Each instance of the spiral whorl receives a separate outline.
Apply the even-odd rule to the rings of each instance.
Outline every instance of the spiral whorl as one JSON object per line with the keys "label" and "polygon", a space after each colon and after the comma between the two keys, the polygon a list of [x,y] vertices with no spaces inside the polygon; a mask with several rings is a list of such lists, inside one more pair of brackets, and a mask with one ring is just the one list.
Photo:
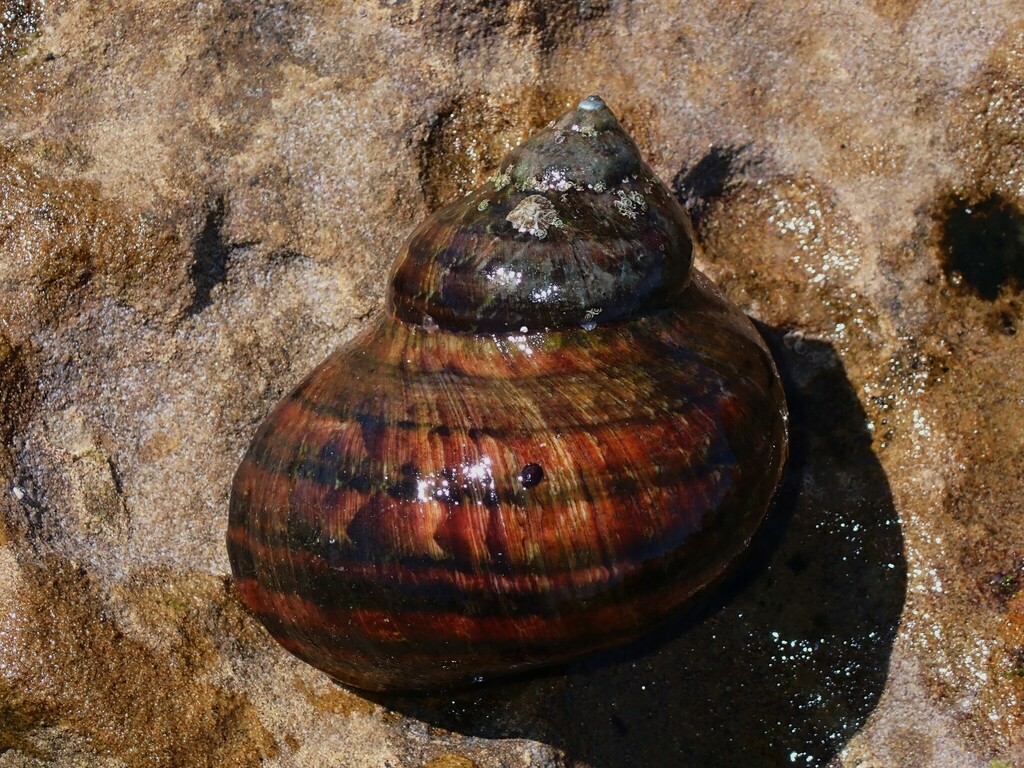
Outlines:
{"label": "spiral whorl", "polygon": [[432,215],[415,231],[393,269],[388,302],[396,316],[408,322],[459,331],[494,332],[561,328],[592,323],[601,324],[649,314],[667,306],[687,286],[692,259],[692,229],[684,211],[641,158],[637,147],[599,96],[591,96],[512,151],[483,186]]}

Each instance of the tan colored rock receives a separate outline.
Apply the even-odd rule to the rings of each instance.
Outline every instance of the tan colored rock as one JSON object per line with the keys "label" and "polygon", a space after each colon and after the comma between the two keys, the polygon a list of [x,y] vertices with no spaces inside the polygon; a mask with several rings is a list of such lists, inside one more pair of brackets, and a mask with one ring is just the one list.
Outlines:
{"label": "tan colored rock", "polygon": [[[1024,763],[1021,596],[1024,592],[1024,355],[1024,11],[1012,0],[804,3],[534,0],[283,3],[143,1],[64,4],[0,1],[0,765],[507,766],[733,765],[976,766]],[[780,505],[739,574],[647,644],[550,676],[447,697],[374,701],[339,687],[278,649],[230,591],[223,540],[229,479],[257,423],[276,400],[379,307],[391,258],[423,215],[487,177],[508,147],[590,92],[599,90],[694,217],[703,246],[701,265],[762,324],[787,378],[793,413],[795,459]]]}

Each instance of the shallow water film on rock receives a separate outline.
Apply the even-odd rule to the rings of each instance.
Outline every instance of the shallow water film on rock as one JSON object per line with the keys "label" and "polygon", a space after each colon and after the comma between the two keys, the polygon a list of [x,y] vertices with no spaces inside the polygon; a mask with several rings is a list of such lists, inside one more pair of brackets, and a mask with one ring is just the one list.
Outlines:
{"label": "shallow water film on rock", "polygon": [[[22,0],[0,7],[0,766],[593,766],[1018,766],[1024,761],[1024,515],[1021,341],[1024,192],[1024,14],[1017,3],[853,2],[841,6],[786,3],[468,2],[62,4]],[[695,264],[756,322],[782,377],[790,410],[790,459],[775,503],[744,559],[710,593],[634,644],[551,672],[438,696],[358,695],[281,651],[234,593],[223,543],[231,478],[265,413],[335,348],[368,328],[382,307],[390,262],[419,221],[488,180],[503,181],[505,153],[592,93],[600,93],[695,225]],[[513,217],[524,229],[559,233],[549,212],[537,207]]]}

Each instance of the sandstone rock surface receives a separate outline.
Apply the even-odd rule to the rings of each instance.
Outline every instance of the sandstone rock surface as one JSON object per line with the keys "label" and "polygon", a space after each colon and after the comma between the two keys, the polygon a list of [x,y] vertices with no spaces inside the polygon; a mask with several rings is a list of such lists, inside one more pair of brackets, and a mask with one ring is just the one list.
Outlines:
{"label": "sandstone rock surface", "polygon": [[[851,0],[843,3],[584,0],[246,2],[0,0],[0,766],[383,766],[402,767],[795,765],[972,767],[1024,765],[1024,144],[1024,11],[1016,0]],[[278,648],[232,593],[223,539],[230,476],[268,408],[380,306],[390,260],[422,216],[488,176],[505,150],[592,91],[603,95],[693,216],[704,248],[699,264],[763,327],[785,376],[793,413],[793,458],[777,507],[740,570],[671,625],[637,645],[552,674],[446,697],[370,699],[335,685]]]}

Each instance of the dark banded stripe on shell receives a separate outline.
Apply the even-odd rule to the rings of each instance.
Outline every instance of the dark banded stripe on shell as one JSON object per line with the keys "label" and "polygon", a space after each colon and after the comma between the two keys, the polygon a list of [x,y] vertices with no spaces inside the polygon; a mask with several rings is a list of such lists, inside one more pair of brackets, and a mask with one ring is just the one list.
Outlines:
{"label": "dark banded stripe on shell", "polygon": [[[279,406],[258,433],[234,480],[228,542],[233,570],[249,603],[282,644],[341,680],[370,689],[431,687],[461,682],[502,669],[557,659],[619,641],[668,612],[711,579],[746,545],[772,492],[780,469],[785,425],[778,419],[779,387],[769,356],[746,319],[723,314],[723,301],[698,277],[674,308],[627,325],[549,333],[541,338],[435,333],[384,319],[360,341],[335,353]],[[545,469],[543,482],[526,490],[518,480],[523,467],[533,461]],[[775,461],[764,474],[740,471],[767,456]],[[390,616],[402,639],[388,639],[382,616]],[[599,620],[605,629],[590,635],[573,630]],[[358,659],[392,659],[383,666]],[[417,658],[435,661],[417,668]]]}
{"label": "dark banded stripe on shell", "polygon": [[786,454],[785,402],[771,358],[750,322],[691,268],[694,248],[689,220],[600,98],[590,97],[512,152],[484,186],[429,218],[413,234],[391,271],[387,314],[318,367],[266,418],[233,480],[227,546],[241,597],[283,646],[346,684],[378,690],[438,688],[557,662],[634,637],[714,579],[742,551],[765,512]]}

